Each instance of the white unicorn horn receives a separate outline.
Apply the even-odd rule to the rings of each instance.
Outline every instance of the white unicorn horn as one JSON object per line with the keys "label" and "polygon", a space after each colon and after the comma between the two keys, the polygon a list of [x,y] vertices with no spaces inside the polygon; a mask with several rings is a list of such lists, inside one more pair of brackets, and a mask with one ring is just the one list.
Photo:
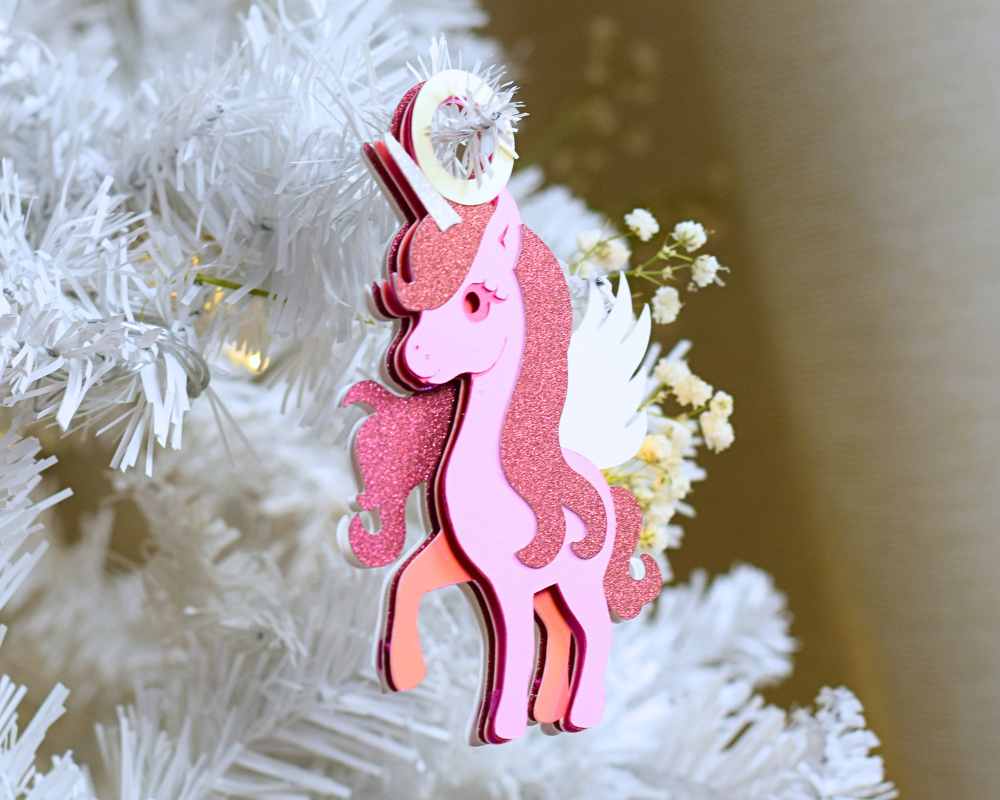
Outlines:
{"label": "white unicorn horn", "polygon": [[428,178],[392,134],[387,131],[383,141],[396,164],[439,228],[443,233],[453,225],[460,223],[462,219],[439,191],[433,186]]}

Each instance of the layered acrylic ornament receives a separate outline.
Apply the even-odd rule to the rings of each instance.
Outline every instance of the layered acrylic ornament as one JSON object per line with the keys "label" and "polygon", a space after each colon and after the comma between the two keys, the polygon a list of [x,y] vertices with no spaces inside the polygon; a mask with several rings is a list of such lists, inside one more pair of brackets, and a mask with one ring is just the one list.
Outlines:
{"label": "layered acrylic ornament", "polygon": [[637,451],[646,432],[645,414],[636,413],[644,376],[633,376],[649,341],[648,309],[635,322],[624,277],[610,314],[595,290],[576,334],[566,277],[553,254],[521,221],[517,205],[506,188],[514,158],[512,136],[497,137],[485,170],[457,176],[440,164],[431,135],[433,117],[445,103],[488,109],[493,88],[469,72],[447,69],[414,88],[400,102],[388,134],[364,148],[365,160],[404,223],[388,251],[384,279],[372,288],[373,313],[396,322],[396,333],[382,363],[386,388],[370,380],[351,387],[344,400],[371,412],[355,431],[352,447],[361,490],[354,501],[359,512],[341,530],[341,548],[358,567],[386,567],[401,557],[406,537],[405,506],[412,489],[422,485],[429,534],[387,577],[375,661],[385,690],[400,691],[416,687],[426,674],[416,622],[421,596],[434,589],[460,583],[472,598],[482,620],[485,656],[479,703],[468,730],[471,744],[501,743],[522,735],[529,721],[543,723],[549,732],[583,730],[601,721],[613,619],[630,619],[659,594],[663,579],[654,560],[643,555],[644,577],[635,580],[629,572],[643,521],[637,501],[626,489],[609,486],[600,470],[624,462]]}

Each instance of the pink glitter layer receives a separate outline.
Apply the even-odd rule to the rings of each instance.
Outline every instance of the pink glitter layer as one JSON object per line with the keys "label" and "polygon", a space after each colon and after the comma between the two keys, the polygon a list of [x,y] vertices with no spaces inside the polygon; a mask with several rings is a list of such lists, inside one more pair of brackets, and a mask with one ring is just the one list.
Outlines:
{"label": "pink glitter layer", "polygon": [[398,397],[370,380],[352,386],[345,399],[345,405],[360,403],[376,412],[362,424],[356,434],[353,452],[364,479],[366,491],[358,495],[357,502],[362,509],[368,511],[378,509],[381,523],[379,533],[371,534],[365,530],[359,514],[352,517],[349,530],[351,547],[356,558],[367,567],[379,567],[389,565],[399,557],[406,538],[405,503],[412,489],[422,483],[431,484],[440,464],[447,440],[453,426],[458,390],[456,382],[406,397]]}
{"label": "pink glitter layer", "polygon": [[404,119],[424,84],[424,82],[420,82],[407,91],[396,107],[390,127],[390,133],[400,142],[404,142],[403,125]]}
{"label": "pink glitter layer", "polygon": [[501,441],[501,457],[507,481],[531,507],[538,518],[536,537],[516,555],[528,567],[541,568],[552,562],[562,547],[566,530],[563,506],[578,514],[588,528],[585,538],[573,544],[573,550],[580,558],[591,558],[601,551],[606,534],[607,522],[603,502],[593,486],[566,463],[559,440],[559,423],[565,403],[568,383],[567,355],[572,328],[572,309],[566,281],[554,255],[526,226],[523,230],[522,250],[515,270],[525,302],[526,340],[520,373],[507,410]]}
{"label": "pink glitter layer", "polygon": [[[420,311],[438,308],[449,300],[459,289],[467,276],[479,249],[486,226],[493,214],[494,208],[492,202],[474,206],[463,206],[451,203],[464,221],[442,232],[431,218],[425,217],[420,223],[407,249],[404,245],[400,252],[400,270],[394,278],[395,293],[400,304],[410,311]],[[404,278],[412,279],[412,283],[405,282]]]}
{"label": "pink glitter layer", "polygon": [[628,571],[629,562],[636,548],[642,528],[642,511],[634,496],[625,488],[613,485],[610,489],[615,506],[616,528],[613,553],[605,571],[604,586],[609,607],[622,619],[632,619],[638,615],[643,605],[655,599],[659,594],[662,587],[662,576],[658,565],[650,555],[643,554],[641,558],[645,566],[645,575],[639,582],[632,578]]}

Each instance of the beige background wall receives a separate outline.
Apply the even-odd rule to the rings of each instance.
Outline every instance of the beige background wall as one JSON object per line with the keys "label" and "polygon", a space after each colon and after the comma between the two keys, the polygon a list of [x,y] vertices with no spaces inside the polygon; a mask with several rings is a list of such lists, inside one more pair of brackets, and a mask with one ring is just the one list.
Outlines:
{"label": "beige background wall", "polygon": [[[911,798],[983,799],[1000,796],[1000,268],[1000,3],[856,0],[832,3],[716,0],[617,3],[491,0],[492,32],[524,58],[523,96],[532,114],[523,136],[526,156],[544,159],[554,180],[568,180],[595,206],[615,214],[644,203],[671,220],[699,214],[719,231],[717,250],[734,269],[728,287],[685,308],[677,333],[695,338],[695,369],[737,397],[737,445],[709,463],[710,481],[693,498],[700,511],[676,563],[720,569],[739,558],[771,570],[790,600],[802,646],[795,679],[771,693],[779,701],[808,702],[820,684],[847,682],[862,696],[885,743],[890,774]],[[593,65],[593,37],[621,55],[621,68],[603,83]],[[562,135],[545,133],[558,122]]]}

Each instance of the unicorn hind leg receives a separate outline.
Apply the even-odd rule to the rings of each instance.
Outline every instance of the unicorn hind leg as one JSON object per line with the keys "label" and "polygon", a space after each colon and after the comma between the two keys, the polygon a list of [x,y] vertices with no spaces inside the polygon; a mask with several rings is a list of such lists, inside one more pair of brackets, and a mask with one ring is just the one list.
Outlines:
{"label": "unicorn hind leg", "polygon": [[567,731],[578,731],[596,725],[603,717],[605,701],[605,673],[610,651],[612,635],[612,623],[602,583],[590,581],[567,581],[559,584],[559,590],[573,618],[571,622],[578,647],[572,690],[568,712],[559,727]]}
{"label": "unicorn hind leg", "polygon": [[431,537],[424,546],[399,567],[391,582],[384,610],[384,635],[380,642],[376,660],[380,675],[388,688],[397,691],[404,691],[419,685],[426,673],[426,666],[419,640],[418,617],[420,601],[423,595],[435,589],[472,580],[472,576],[456,555],[445,533],[439,533]]}
{"label": "unicorn hind leg", "polygon": [[529,711],[530,718],[539,723],[554,723],[564,718],[568,709],[570,697],[571,663],[573,655],[573,633],[553,586],[536,593],[534,600],[534,608],[542,629],[539,675],[536,679]]}

